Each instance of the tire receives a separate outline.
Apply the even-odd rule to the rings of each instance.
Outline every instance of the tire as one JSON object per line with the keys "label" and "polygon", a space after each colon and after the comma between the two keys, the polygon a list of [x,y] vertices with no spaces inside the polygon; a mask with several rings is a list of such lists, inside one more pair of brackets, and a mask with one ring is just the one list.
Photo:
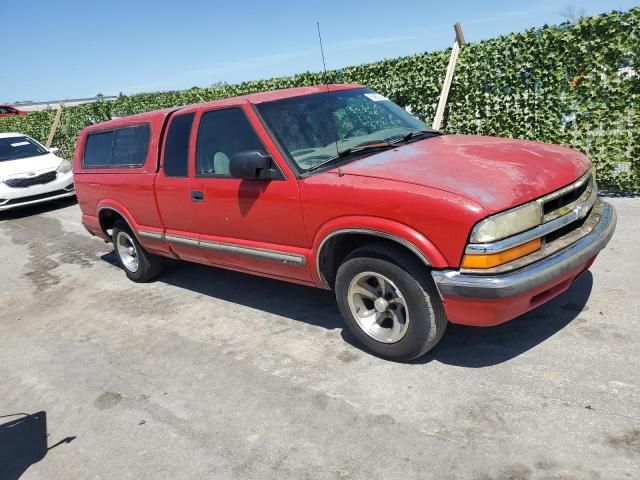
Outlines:
{"label": "tire", "polygon": [[[384,243],[372,243],[359,248],[350,254],[338,269],[335,285],[335,290],[338,307],[350,330],[364,346],[378,356],[395,361],[409,361],[421,356],[434,347],[443,336],[447,323],[442,303],[431,278],[424,269],[415,259],[400,248]],[[381,285],[386,291],[381,295]]]}
{"label": "tire", "polygon": [[163,266],[163,259],[144,250],[127,224],[122,221],[116,221],[112,231],[112,239],[116,256],[119,264],[126,274],[129,279],[138,283],[143,283],[148,282],[154,279],[161,273]]}

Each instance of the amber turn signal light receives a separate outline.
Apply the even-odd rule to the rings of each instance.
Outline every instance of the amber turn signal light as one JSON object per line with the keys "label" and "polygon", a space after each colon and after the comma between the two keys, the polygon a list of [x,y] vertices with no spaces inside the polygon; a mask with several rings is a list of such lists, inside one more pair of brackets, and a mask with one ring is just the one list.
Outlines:
{"label": "amber turn signal light", "polygon": [[523,244],[495,254],[465,255],[462,261],[462,268],[477,269],[486,269],[495,267],[506,263],[529,254],[538,250],[541,248],[541,239],[538,238]]}

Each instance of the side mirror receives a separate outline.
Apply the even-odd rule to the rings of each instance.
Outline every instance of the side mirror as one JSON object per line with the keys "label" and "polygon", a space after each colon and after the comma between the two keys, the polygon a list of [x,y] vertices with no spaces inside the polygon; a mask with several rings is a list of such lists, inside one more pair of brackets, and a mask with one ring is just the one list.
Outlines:
{"label": "side mirror", "polygon": [[276,169],[272,168],[273,160],[270,155],[257,151],[245,151],[237,153],[230,158],[229,168],[231,177],[243,179],[270,180],[282,179],[281,173]]}
{"label": "side mirror", "polygon": [[59,149],[58,147],[53,147],[48,149],[50,153],[54,154],[58,153]]}

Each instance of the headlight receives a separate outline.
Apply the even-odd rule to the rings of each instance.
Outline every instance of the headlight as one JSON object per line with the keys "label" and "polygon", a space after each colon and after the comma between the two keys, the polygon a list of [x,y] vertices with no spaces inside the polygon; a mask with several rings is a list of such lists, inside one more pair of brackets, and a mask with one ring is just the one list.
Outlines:
{"label": "headlight", "polygon": [[72,169],[72,165],[70,161],[66,160],[62,160],[62,161],[57,170],[58,173],[67,173],[71,171]]}
{"label": "headlight", "polygon": [[493,242],[525,231],[540,225],[542,218],[542,214],[541,205],[537,202],[532,202],[502,213],[487,218],[479,222],[474,228],[471,235],[470,243],[484,243]]}

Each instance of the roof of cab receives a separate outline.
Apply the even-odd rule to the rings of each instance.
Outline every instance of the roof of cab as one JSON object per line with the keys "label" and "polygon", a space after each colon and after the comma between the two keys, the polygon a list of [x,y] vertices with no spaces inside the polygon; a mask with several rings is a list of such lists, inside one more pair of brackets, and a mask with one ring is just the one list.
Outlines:
{"label": "roof of cab", "polygon": [[362,88],[363,86],[356,84],[328,84],[314,86],[289,88],[256,93],[233,97],[225,98],[208,102],[183,106],[169,108],[123,117],[95,124],[85,128],[85,133],[97,130],[101,130],[140,123],[151,123],[162,122],[168,116],[177,111],[182,110],[193,109],[193,107],[213,107],[237,105],[246,102],[257,104],[271,101],[326,92]]}
{"label": "roof of cab", "polygon": [[356,84],[330,84],[326,85],[321,85],[302,87],[297,87],[268,91],[221,99],[204,103],[198,105],[210,106],[214,106],[229,104],[236,104],[245,101],[255,104],[285,99],[289,98],[333,91],[345,90],[359,88],[364,88],[360,85]]}
{"label": "roof of cab", "polygon": [[149,123],[154,124],[158,122],[162,123],[166,117],[183,107],[174,107],[127,116],[121,117],[87,126],[83,131],[85,133],[89,133],[98,130],[98,131],[108,129],[109,127],[113,128],[143,123]]}

